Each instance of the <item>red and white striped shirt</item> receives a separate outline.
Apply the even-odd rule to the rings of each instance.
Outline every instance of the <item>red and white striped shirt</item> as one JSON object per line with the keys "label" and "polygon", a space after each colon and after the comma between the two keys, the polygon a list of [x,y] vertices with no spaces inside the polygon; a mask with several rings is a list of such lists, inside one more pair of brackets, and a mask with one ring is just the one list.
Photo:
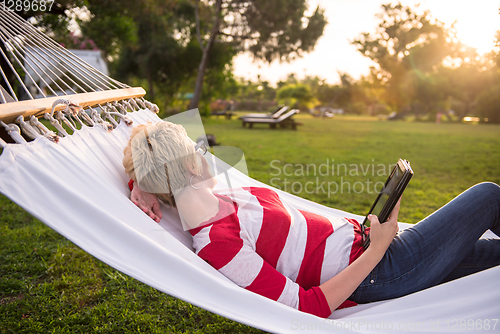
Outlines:
{"label": "red and white striped shirt", "polygon": [[193,237],[193,246],[197,254],[228,278],[240,286],[254,292],[302,311],[327,318],[331,313],[325,297],[319,286],[343,270],[363,252],[360,225],[356,220],[336,217],[327,217],[294,208],[281,199],[275,191],[266,188],[247,187],[228,190],[216,194],[220,201],[219,211],[216,216],[190,231]]}

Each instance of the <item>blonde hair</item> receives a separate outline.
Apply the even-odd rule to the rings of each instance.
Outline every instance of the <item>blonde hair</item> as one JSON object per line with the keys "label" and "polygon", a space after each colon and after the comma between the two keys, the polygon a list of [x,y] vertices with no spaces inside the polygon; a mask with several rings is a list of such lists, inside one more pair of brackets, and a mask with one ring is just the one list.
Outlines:
{"label": "blonde hair", "polygon": [[163,203],[176,207],[174,196],[180,193],[187,184],[190,166],[197,173],[201,173],[201,163],[196,157],[193,143],[182,126],[166,121],[141,125],[132,129],[131,137],[124,151],[123,165],[127,174],[141,190],[155,194]]}

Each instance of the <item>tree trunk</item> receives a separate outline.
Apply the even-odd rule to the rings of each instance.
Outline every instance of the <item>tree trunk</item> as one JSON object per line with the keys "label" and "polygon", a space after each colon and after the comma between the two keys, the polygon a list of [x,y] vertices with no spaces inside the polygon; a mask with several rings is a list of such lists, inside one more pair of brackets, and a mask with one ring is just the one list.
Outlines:
{"label": "tree trunk", "polygon": [[155,97],[154,86],[150,71],[148,68],[147,77],[149,87],[148,94],[149,94],[148,98],[153,102]]}
{"label": "tree trunk", "polygon": [[209,58],[210,53],[212,49],[213,44],[219,32],[220,18],[221,11],[222,7],[222,0],[217,0],[215,7],[215,17],[213,26],[211,30],[210,36],[205,46],[201,40],[200,29],[200,25],[198,17],[198,2],[196,2],[195,13],[197,20],[197,35],[199,44],[202,51],[202,58],[198,67],[198,70],[193,97],[189,105],[189,109],[193,109],[198,107],[201,97],[203,85],[203,82]]}
{"label": "tree trunk", "polygon": [[211,42],[203,51],[202,58],[198,67],[198,71],[196,79],[194,92],[193,97],[190,102],[189,109],[193,109],[198,107],[201,97],[203,87],[203,83],[207,65],[209,58],[209,54],[211,47]]}

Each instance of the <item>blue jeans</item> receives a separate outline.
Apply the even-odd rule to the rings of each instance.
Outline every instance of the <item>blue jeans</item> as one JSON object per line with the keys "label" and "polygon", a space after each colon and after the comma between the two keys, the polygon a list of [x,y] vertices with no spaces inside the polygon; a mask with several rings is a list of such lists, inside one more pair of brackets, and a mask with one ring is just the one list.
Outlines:
{"label": "blue jeans", "polygon": [[500,265],[500,239],[479,239],[484,232],[490,229],[500,237],[500,187],[493,183],[481,183],[470,188],[441,208],[414,226],[399,233],[393,241],[381,261],[355,291],[349,299],[359,303],[365,303],[399,297],[486,269]]}

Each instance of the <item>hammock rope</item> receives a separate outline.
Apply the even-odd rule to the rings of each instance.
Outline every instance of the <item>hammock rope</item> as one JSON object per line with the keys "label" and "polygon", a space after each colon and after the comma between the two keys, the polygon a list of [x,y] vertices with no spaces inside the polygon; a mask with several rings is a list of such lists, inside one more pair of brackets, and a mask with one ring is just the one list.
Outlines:
{"label": "hammock rope", "polygon": [[[7,124],[0,120],[0,125],[2,125],[6,130],[8,134],[16,143],[21,144],[28,142],[22,137],[20,127],[15,124]],[[3,147],[5,147],[7,144],[2,140],[4,144],[5,143]]]}
{"label": "hammock rope", "polygon": [[[105,75],[67,50],[49,37],[40,32],[28,22],[25,21],[13,12],[5,11],[1,11],[0,20],[0,29],[5,35],[9,36],[8,43],[11,47],[17,44],[21,51],[32,55],[31,59],[36,64],[41,65],[48,69],[55,68],[81,90],[81,92],[95,91],[131,87]],[[49,59],[42,57],[48,64],[40,64],[36,57],[33,57],[32,51],[37,52],[38,55],[45,54]],[[81,82],[87,87],[88,91],[79,85],[70,78],[67,73],[73,74]],[[66,72],[60,70],[57,65],[61,66]],[[4,45],[8,41],[3,41]],[[44,75],[48,75],[44,70]],[[76,91],[71,91],[76,94]]]}
{"label": "hammock rope", "polygon": [[[0,90],[0,122],[14,143],[22,143],[43,136],[57,143],[59,137],[70,136],[63,124],[73,133],[81,126],[97,126],[109,131],[118,127],[121,121],[129,126],[133,123],[126,113],[148,108],[155,113],[159,111],[156,105],[144,99],[145,91],[141,88],[133,88],[106,75],[78,57],[38,30],[13,12],[2,9],[0,13],[0,55],[12,73],[6,72],[2,67],[0,72],[4,83]],[[57,132],[51,131],[38,121],[38,116],[47,119]],[[19,103],[14,111],[15,102],[26,102],[26,100],[32,100],[37,102],[36,106]],[[84,106],[72,100],[84,100]],[[2,139],[0,144],[2,148],[8,144]],[[20,94],[16,94],[16,87],[20,88]],[[62,94],[65,98],[56,98]]]}

